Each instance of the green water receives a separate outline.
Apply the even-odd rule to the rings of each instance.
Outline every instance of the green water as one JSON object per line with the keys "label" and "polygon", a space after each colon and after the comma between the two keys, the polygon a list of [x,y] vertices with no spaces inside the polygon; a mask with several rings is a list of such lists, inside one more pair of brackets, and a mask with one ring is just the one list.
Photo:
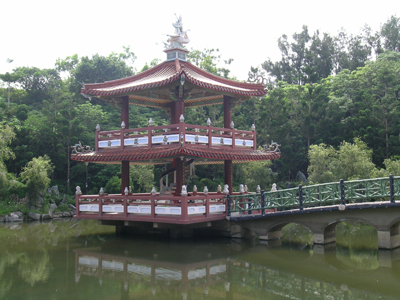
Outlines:
{"label": "green water", "polygon": [[161,238],[119,237],[115,235],[113,227],[101,226],[91,221],[53,221],[49,223],[9,224],[0,226],[0,299],[97,299],[233,299],[400,299],[400,250],[384,251],[376,250],[374,232],[368,230],[357,231],[345,225],[338,229],[338,243],[325,246],[314,246],[307,241],[308,235],[302,228],[286,230],[284,239],[263,244],[254,240],[216,239],[193,239],[180,241]]}

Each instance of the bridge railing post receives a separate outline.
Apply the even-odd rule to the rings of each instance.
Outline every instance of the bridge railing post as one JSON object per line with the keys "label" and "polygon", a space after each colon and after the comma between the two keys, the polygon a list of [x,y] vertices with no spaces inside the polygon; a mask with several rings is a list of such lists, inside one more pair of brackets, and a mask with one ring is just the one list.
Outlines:
{"label": "bridge railing post", "polygon": [[227,198],[227,202],[226,200],[227,206],[227,216],[230,217],[231,215],[231,201],[230,196],[228,193],[226,197]]}
{"label": "bridge railing post", "polygon": [[303,210],[303,196],[302,185],[299,185],[298,189],[299,187],[299,210]]}
{"label": "bridge railing post", "polygon": [[340,179],[340,190],[341,204],[344,205],[345,205],[345,191],[344,180],[342,179]]}
{"label": "bridge railing post", "polygon": [[264,190],[262,190],[261,193],[261,211],[263,217],[265,214],[265,199]]}
{"label": "bridge railing post", "polygon": [[253,199],[249,197],[247,198],[248,206],[247,204],[248,214],[250,215],[252,214],[252,210],[251,209],[255,206],[253,205],[252,204],[252,199],[254,203],[254,199]]}
{"label": "bridge railing post", "polygon": [[389,175],[390,191],[390,201],[391,203],[395,203],[394,194],[394,175],[392,174],[390,175]]}

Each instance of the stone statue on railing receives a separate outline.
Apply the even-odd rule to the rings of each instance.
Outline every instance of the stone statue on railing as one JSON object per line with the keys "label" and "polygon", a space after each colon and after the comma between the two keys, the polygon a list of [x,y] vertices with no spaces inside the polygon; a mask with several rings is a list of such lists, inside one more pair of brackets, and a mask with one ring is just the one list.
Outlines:
{"label": "stone statue on railing", "polygon": [[190,43],[190,39],[188,37],[187,33],[189,30],[184,31],[183,28],[182,18],[183,17],[179,16],[176,22],[172,24],[175,29],[175,33],[172,35],[167,35],[169,36],[168,40],[164,43],[164,45],[166,49],[179,48],[184,48],[184,44]]}

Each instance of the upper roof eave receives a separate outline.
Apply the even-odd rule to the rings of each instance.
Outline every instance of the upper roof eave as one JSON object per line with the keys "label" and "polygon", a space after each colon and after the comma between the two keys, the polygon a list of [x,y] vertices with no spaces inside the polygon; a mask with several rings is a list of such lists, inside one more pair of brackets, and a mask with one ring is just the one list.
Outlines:
{"label": "upper roof eave", "polygon": [[[180,79],[181,75],[184,74],[188,81],[200,87],[224,93],[228,93],[234,95],[249,97],[262,96],[267,94],[267,91],[262,84],[245,83],[231,80],[216,76],[205,71],[188,62],[183,62],[176,60],[162,63],[150,69],[138,74],[125,78],[109,81],[103,83],[85,84],[81,91],[82,94],[98,97],[105,96],[115,96],[122,95],[157,87],[161,87]],[[143,84],[138,83],[142,80]],[[138,84],[134,84],[136,81]]]}

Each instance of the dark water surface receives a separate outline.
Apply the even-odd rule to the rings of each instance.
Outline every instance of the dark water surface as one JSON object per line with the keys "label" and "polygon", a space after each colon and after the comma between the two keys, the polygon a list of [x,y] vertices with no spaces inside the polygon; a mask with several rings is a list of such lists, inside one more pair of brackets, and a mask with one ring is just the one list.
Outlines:
{"label": "dark water surface", "polygon": [[[291,228],[282,244],[279,240],[264,245],[253,240],[240,240],[219,238],[207,239],[195,239],[180,241],[161,238],[116,237],[113,227],[101,226],[91,221],[53,221],[49,223],[14,224],[0,225],[0,299],[52,299],[87,299],[106,300],[125,299],[240,299],[400,299],[400,250],[386,251],[377,250],[372,241],[374,233],[367,233],[365,246],[356,248],[352,244],[356,233],[352,234],[348,228],[342,227],[343,234],[338,237],[342,245],[314,246],[304,243],[292,243],[296,236],[304,234]],[[356,244],[362,244],[358,239]]]}

